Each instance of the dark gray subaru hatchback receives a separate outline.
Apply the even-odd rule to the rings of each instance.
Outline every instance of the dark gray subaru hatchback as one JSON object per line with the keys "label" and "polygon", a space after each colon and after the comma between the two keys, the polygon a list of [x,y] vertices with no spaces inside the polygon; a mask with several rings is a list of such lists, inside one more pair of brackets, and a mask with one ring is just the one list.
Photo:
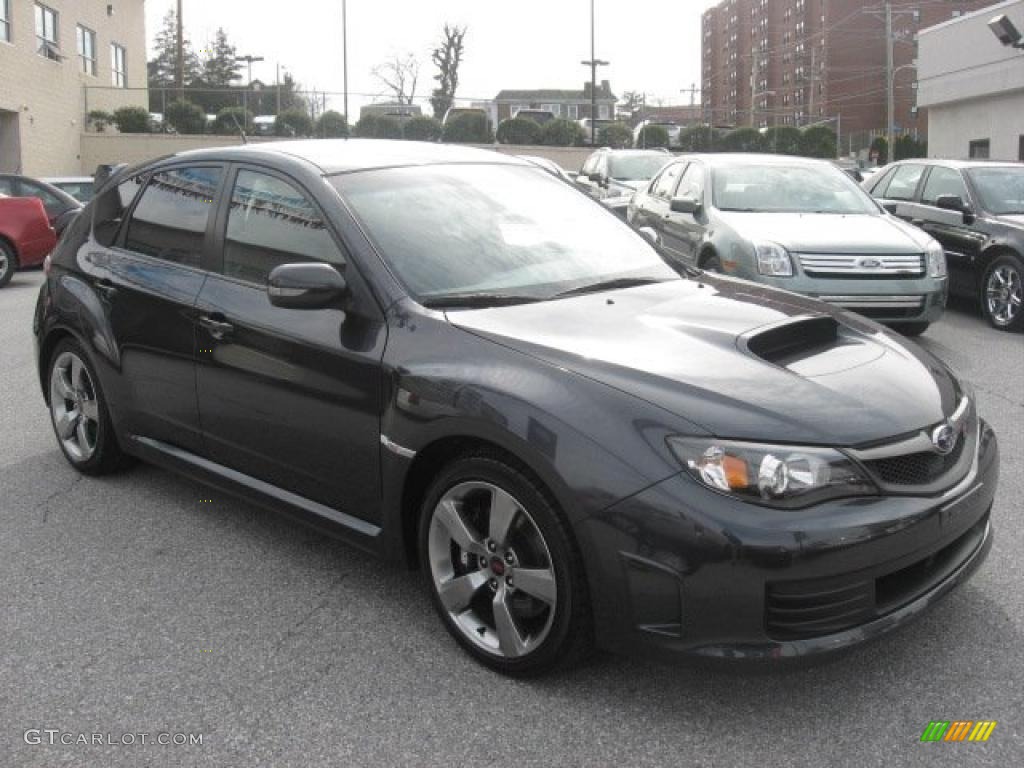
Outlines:
{"label": "dark gray subaru hatchback", "polygon": [[599,204],[528,163],[487,151],[403,142],[338,140],[254,145],[187,152],[130,170],[110,180],[71,227],[52,257],[34,316],[40,379],[58,443],[71,465],[87,475],[113,471],[137,456],[284,512],[388,558],[418,565],[443,624],[474,658],[508,675],[534,674],[578,660],[590,647],[708,657],[772,658],[838,650],[886,632],[928,608],[977,569],[991,545],[990,513],[998,477],[997,443],[967,388],[937,359],[866,319],[799,296],[719,276],[675,272],[647,240]]}

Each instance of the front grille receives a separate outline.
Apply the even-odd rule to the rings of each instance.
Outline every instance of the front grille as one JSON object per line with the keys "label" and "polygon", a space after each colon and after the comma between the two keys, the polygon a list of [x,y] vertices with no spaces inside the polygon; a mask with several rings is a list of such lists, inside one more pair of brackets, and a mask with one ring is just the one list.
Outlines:
{"label": "front grille", "polygon": [[867,276],[896,278],[922,276],[925,271],[925,258],[923,254],[901,254],[885,255],[797,253],[797,257],[804,273],[811,276],[846,277],[860,277]]}
{"label": "front grille", "polygon": [[869,461],[864,464],[886,483],[896,485],[923,485],[935,481],[954,468],[961,458],[967,439],[961,436],[952,452],[944,455],[929,451],[908,454]]}

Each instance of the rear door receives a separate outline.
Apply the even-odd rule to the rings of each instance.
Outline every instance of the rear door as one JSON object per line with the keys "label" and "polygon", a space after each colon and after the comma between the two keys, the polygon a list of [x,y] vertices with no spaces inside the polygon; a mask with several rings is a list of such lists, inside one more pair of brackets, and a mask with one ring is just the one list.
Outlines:
{"label": "rear door", "polygon": [[651,227],[657,232],[661,243],[666,252],[674,259],[683,260],[683,254],[681,244],[675,241],[676,233],[670,226],[670,219],[671,215],[670,203],[680,179],[687,166],[687,162],[681,161],[667,166],[662,172],[644,203],[646,219]]}
{"label": "rear door", "polygon": [[973,228],[973,215],[939,208],[935,204],[940,195],[956,195],[977,211],[977,203],[972,199],[960,170],[935,164],[930,169],[923,186],[920,203],[915,212],[915,222],[942,244],[946,257],[950,278],[950,290],[956,294],[974,296],[978,289],[978,265],[981,249],[987,237]]}
{"label": "rear door", "polygon": [[[381,360],[387,335],[383,316],[312,195],[297,180],[267,168],[236,165],[232,170],[225,202],[218,215],[215,260],[198,300],[199,322],[197,393],[205,440],[212,460],[323,505],[365,519],[374,519],[380,504],[380,452]],[[326,308],[298,310],[271,306],[267,290],[267,276],[278,264],[323,261],[343,273],[352,291],[345,303]]]}
{"label": "rear door", "polygon": [[926,169],[926,165],[915,163],[909,163],[898,166],[874,188],[872,194],[889,212],[909,222],[916,218],[916,201],[918,197],[918,192]]}

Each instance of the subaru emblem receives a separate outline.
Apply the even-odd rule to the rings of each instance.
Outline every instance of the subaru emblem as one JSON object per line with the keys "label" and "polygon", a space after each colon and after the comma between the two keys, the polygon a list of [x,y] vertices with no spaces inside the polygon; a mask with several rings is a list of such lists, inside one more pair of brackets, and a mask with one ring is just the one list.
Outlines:
{"label": "subaru emblem", "polygon": [[951,453],[956,446],[958,435],[952,424],[947,422],[935,428],[932,433],[931,438],[934,447],[937,452],[943,455],[947,455]]}

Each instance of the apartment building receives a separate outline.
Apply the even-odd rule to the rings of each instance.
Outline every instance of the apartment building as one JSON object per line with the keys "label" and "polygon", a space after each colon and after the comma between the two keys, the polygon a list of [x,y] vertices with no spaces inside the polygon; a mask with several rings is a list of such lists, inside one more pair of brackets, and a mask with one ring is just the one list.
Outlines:
{"label": "apartment building", "polygon": [[843,134],[865,138],[886,131],[886,4],[891,7],[895,104],[894,121],[897,133],[926,134],[926,121],[916,110],[916,83],[917,33],[921,29],[991,4],[991,0],[958,1],[868,0],[725,0],[703,14],[701,32],[702,68],[702,97],[706,120],[716,125],[764,127],[775,125],[804,126],[822,121],[841,128]]}
{"label": "apartment building", "polygon": [[110,111],[123,105],[147,106],[144,0],[45,0],[0,0],[0,172],[18,172],[39,176],[81,173],[81,137],[87,111],[97,109]]}

